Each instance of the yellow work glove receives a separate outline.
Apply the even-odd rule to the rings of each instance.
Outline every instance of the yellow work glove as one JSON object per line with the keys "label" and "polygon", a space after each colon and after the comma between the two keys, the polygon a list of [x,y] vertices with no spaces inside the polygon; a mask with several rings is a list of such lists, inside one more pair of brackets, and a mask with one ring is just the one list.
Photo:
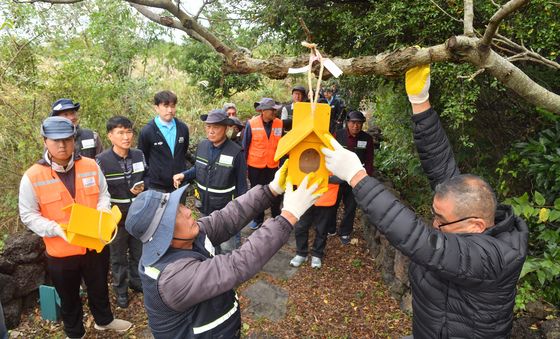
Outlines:
{"label": "yellow work glove", "polygon": [[283,194],[285,190],[286,186],[286,180],[288,169],[288,160],[286,160],[282,166],[276,172],[274,177],[272,181],[269,185],[270,190],[279,195]]}
{"label": "yellow work glove", "polygon": [[430,77],[430,64],[427,65],[417,66],[410,69],[406,72],[405,79],[405,84],[406,90],[409,100],[413,104],[420,104],[424,102],[429,99]]}

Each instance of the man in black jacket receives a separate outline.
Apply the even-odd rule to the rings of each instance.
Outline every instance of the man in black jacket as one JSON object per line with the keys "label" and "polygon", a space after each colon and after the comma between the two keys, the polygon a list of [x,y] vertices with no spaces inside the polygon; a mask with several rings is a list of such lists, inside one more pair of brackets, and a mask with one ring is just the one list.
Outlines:
{"label": "man in black jacket", "polygon": [[[173,176],[174,184],[177,189],[182,182],[195,182],[200,198],[201,205],[199,209],[205,217],[216,210],[223,209],[230,201],[247,192],[247,168],[245,156],[240,146],[228,138],[226,132],[232,121],[224,110],[216,109],[200,116],[201,120],[205,122],[206,139],[202,140],[197,147],[195,165],[188,170]],[[229,253],[240,245],[240,235],[238,234],[215,248],[220,253]]]}
{"label": "man in black jacket", "polygon": [[150,179],[148,188],[164,192],[170,192],[174,190],[173,181],[173,175],[182,172],[187,169],[186,160],[188,155],[189,137],[189,131],[187,125],[175,117],[176,113],[177,96],[172,91],[160,91],[154,97],[154,108],[158,116],[151,120],[147,125],[142,128],[138,140],[138,148],[143,152],[150,170]]}
{"label": "man in black jacket", "polygon": [[428,100],[429,81],[429,66],[419,66],[408,71],[406,77],[407,93],[412,104],[414,128],[414,138],[424,171],[428,176],[435,191],[432,206],[434,216],[431,227],[399,201],[376,179],[367,175],[356,155],[344,149],[334,140],[330,141],[335,151],[322,149],[326,156],[326,166],[331,172],[351,185],[356,199],[371,221],[386,237],[390,243],[411,259],[409,271],[413,300],[413,338],[508,338],[511,332],[517,281],[526,257],[528,230],[526,223],[513,214],[511,206],[497,205],[495,196],[488,184],[477,176],[459,173],[451,147],[437,115],[432,109]]}
{"label": "man in black jacket", "polygon": [[133,124],[129,119],[123,116],[114,116],[106,122],[108,137],[113,146],[95,157],[96,161],[107,180],[111,206],[117,205],[123,215],[118,224],[118,233],[109,245],[112,276],[112,283],[116,296],[117,305],[122,308],[128,308],[128,288],[140,292],[142,288],[138,270],[138,266],[141,255],[142,246],[141,242],[130,235],[124,228],[124,223],[130,206],[135,197],[144,190],[144,183],[148,182],[147,169],[143,153],[139,150],[131,147],[133,140]]}

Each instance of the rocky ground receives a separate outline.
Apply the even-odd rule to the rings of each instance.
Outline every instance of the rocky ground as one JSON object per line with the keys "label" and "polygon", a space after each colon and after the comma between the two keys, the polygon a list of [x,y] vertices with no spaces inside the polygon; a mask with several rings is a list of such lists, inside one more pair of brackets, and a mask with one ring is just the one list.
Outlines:
{"label": "rocky ground", "polygon": [[[308,263],[297,269],[289,266],[289,262],[295,253],[295,241],[293,237],[275,256],[258,275],[237,289],[242,309],[242,336],[250,338],[288,338],[311,337],[354,338],[397,338],[411,333],[411,319],[399,309],[398,303],[389,294],[378,273],[365,245],[360,227],[361,223],[357,219],[354,235],[351,244],[343,246],[337,237],[329,238],[322,269],[312,269]],[[115,316],[132,321],[135,326],[125,335],[100,332],[93,329],[93,320],[86,307],[85,321],[87,332],[86,338],[151,338],[143,305],[142,294],[131,294],[131,303],[127,309],[114,308]],[[11,331],[10,338],[64,338],[61,324],[42,320],[38,306],[25,314],[19,327]],[[251,231],[247,229],[242,232],[244,237],[250,236]]]}

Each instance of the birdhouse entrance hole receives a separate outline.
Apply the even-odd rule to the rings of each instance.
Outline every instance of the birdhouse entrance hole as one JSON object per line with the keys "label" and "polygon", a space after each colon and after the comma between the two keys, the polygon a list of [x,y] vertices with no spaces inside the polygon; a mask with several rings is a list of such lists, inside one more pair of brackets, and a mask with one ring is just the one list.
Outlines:
{"label": "birdhouse entrance hole", "polygon": [[320,166],[320,155],[317,150],[311,148],[302,152],[300,156],[299,163],[299,168],[301,172],[305,173],[309,173],[318,170]]}

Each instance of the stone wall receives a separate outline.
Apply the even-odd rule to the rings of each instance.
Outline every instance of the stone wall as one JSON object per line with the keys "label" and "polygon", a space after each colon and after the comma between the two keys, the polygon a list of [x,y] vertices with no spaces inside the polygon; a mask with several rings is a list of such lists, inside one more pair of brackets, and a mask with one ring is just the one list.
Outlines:
{"label": "stone wall", "polygon": [[412,300],[410,290],[410,285],[408,277],[408,271],[409,259],[393,247],[389,243],[381,233],[364,217],[363,222],[364,238],[368,245],[371,254],[380,270],[383,281],[389,288],[391,295],[400,302],[400,309],[412,315]]}
{"label": "stone wall", "polygon": [[29,231],[23,231],[9,236],[5,243],[3,252],[0,255],[0,300],[2,304],[5,318],[8,329],[13,329],[19,325],[22,312],[27,309],[36,306],[38,302],[38,289],[40,285],[45,283],[46,271],[46,265],[44,252],[45,248],[43,241],[40,237]]}

